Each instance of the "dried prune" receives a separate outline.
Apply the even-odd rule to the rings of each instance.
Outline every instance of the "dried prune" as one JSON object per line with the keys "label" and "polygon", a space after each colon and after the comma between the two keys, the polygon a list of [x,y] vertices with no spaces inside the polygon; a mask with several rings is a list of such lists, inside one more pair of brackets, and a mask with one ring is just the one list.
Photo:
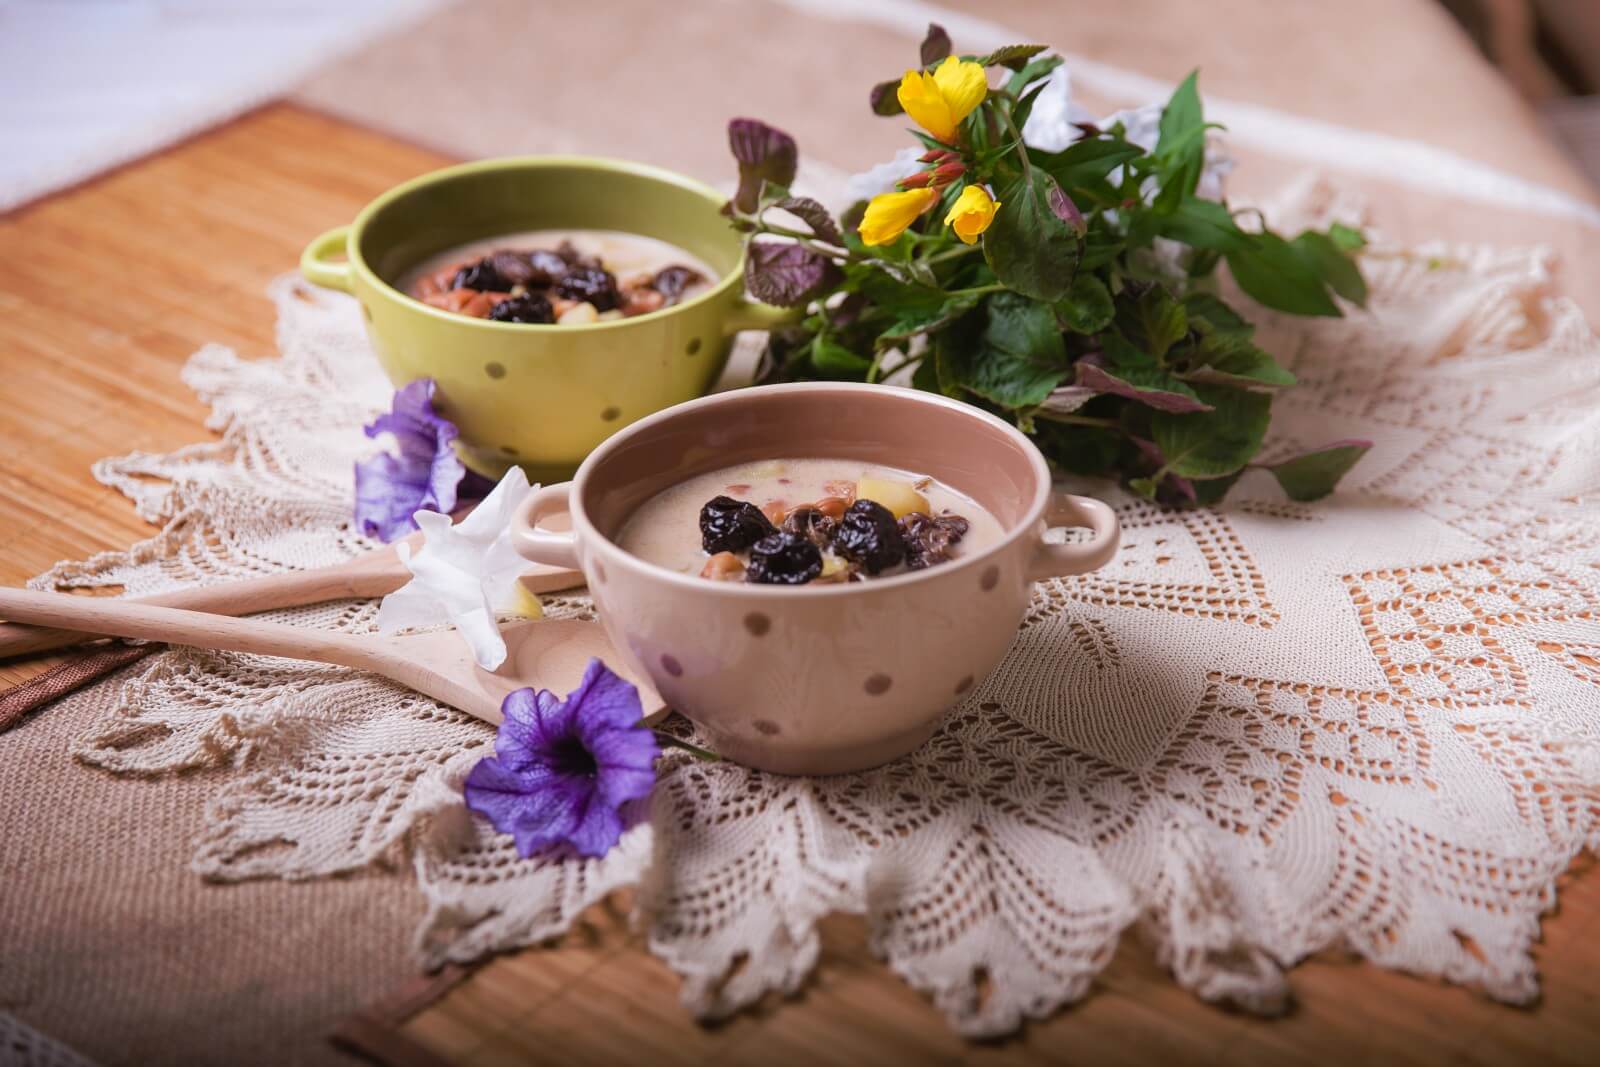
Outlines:
{"label": "dried prune", "polygon": [[827,547],[831,542],[837,523],[815,506],[799,506],[787,515],[781,529],[804,537],[820,548]]}
{"label": "dried prune", "polygon": [[804,584],[818,577],[822,569],[822,558],[818,547],[801,535],[780,531],[762,538],[751,547],[749,564],[746,571],[746,581],[764,584]]}
{"label": "dried prune", "polygon": [[598,311],[611,310],[619,304],[619,294],[615,277],[609,272],[597,266],[577,266],[555,282],[554,291],[557,295],[572,300],[589,302]]}
{"label": "dried prune", "polygon": [[694,269],[681,265],[669,265],[656,272],[650,286],[661,294],[669,305],[675,303],[689,286],[704,280],[703,275]]}
{"label": "dried prune", "polygon": [[933,516],[920,512],[911,512],[900,518],[898,525],[905,543],[907,567],[911,569],[920,569],[947,561],[950,557],[950,547],[959,542],[969,529],[969,522],[961,516],[950,514]]}
{"label": "dried prune", "polygon": [[512,283],[500,275],[495,266],[492,257],[487,257],[460,269],[453,279],[452,288],[460,289],[465,288],[479,291],[506,292],[512,288]]}
{"label": "dried prune", "polygon": [[570,240],[562,240],[555,251],[568,267],[600,267],[600,262],[597,258],[585,255]]}
{"label": "dried prune", "polygon": [[549,286],[567,273],[568,264],[558,253],[548,250],[541,249],[530,251],[526,256],[531,276],[526,284],[533,286]]}
{"label": "dried prune", "polygon": [[857,500],[846,509],[835,532],[832,545],[835,552],[862,565],[869,574],[876,574],[901,562],[906,558],[906,545],[893,514],[879,503],[869,500]]}
{"label": "dried prune", "polygon": [[705,503],[700,511],[699,522],[704,550],[710,553],[743,551],[764,537],[776,532],[776,528],[755,504],[720,495]]}
{"label": "dried prune", "polygon": [[527,258],[524,254],[510,251],[499,251],[488,257],[488,262],[496,274],[510,286],[528,285],[531,279],[532,271]]}
{"label": "dried prune", "polygon": [[549,324],[555,321],[552,305],[544,296],[536,293],[521,295],[497,303],[489,313],[488,317],[495,321],[534,324]]}

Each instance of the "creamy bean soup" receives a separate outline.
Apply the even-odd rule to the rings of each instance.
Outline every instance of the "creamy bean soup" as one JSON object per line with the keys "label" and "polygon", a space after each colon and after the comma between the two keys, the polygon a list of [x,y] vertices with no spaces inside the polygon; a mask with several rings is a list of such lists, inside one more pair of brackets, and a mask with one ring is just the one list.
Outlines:
{"label": "creamy bean soup", "polygon": [[547,230],[513,234],[459,246],[427,259],[401,278],[398,287],[407,294],[433,306],[463,315],[513,323],[573,325],[631,317],[671,306],[705,291],[716,275],[706,263],[666,242],[635,234],[598,230]]}
{"label": "creamy bean soup", "polygon": [[900,470],[835,459],[802,458],[745,463],[696,476],[650,497],[625,523],[616,540],[623,549],[652,564],[710,580],[789,585],[861,581],[935,566],[997,543],[1004,534],[999,522],[969,498],[931,478]]}

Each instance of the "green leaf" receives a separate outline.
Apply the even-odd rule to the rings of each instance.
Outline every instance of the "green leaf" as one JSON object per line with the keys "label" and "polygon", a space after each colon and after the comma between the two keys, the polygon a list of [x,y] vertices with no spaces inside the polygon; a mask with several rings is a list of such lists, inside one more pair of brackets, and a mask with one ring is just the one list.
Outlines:
{"label": "green leaf", "polygon": [[1330,235],[1307,230],[1295,238],[1291,245],[1334,293],[1359,306],[1366,306],[1367,287],[1357,264]]}
{"label": "green leaf", "polygon": [[1313,501],[1331,493],[1340,479],[1372,447],[1372,442],[1364,440],[1343,440],[1265,467],[1272,473],[1291,500]]}
{"label": "green leaf", "polygon": [[1209,506],[1220,502],[1243,473],[1237,472],[1230,475],[1213,479],[1194,479],[1189,482],[1195,494],[1194,502],[1201,506]]}
{"label": "green leaf", "polygon": [[1170,472],[1189,478],[1218,478],[1241,470],[1259,450],[1269,422],[1271,398],[1265,394],[1229,389],[1214,385],[1197,385],[1194,392],[1214,410],[1188,414],[1152,413],[1150,429]]}
{"label": "green leaf", "polygon": [[1048,45],[1008,45],[997,49],[977,61],[984,66],[1001,65],[1013,70],[1021,70],[1029,60],[1048,49]]}
{"label": "green leaf", "polygon": [[1112,321],[1115,311],[1113,300],[1104,282],[1092,274],[1080,270],[1067,294],[1055,302],[1055,310],[1058,320],[1064,328],[1080,334],[1093,334],[1103,329]]}
{"label": "green leaf", "polygon": [[1294,314],[1337,317],[1342,314],[1329,295],[1318,272],[1311,267],[1294,247],[1275,234],[1267,232],[1257,235],[1253,247],[1227,253],[1226,259],[1236,281],[1245,292],[1265,306]]}
{"label": "green leaf", "polygon": [[[1008,408],[1032,407],[1041,403],[1066,376],[1069,369],[1062,337],[1050,306],[1016,293],[1002,292],[991,297],[985,306],[986,321],[974,344],[940,345],[941,379],[948,379],[981,397]],[[940,334],[941,341],[950,335],[950,330]]]}
{"label": "green leaf", "polygon": [[895,347],[919,334],[932,332],[952,322],[976,306],[979,296],[951,297],[935,304],[920,302],[898,308],[891,323],[880,331],[875,347],[882,348]]}
{"label": "green leaf", "polygon": [[1189,329],[1185,307],[1160,286],[1153,286],[1140,295],[1136,301],[1123,303],[1118,310],[1118,322],[1128,340],[1157,362],[1164,360],[1171,347],[1188,334]]}
{"label": "green leaf", "polygon": [[1161,210],[1171,210],[1195,191],[1204,166],[1205,144],[1205,125],[1202,106],[1197,87],[1198,71],[1193,71],[1178,87],[1163,110],[1159,126],[1159,137],[1154,155],[1160,167],[1162,183],[1154,205]]}
{"label": "green leaf", "polygon": [[1069,291],[1082,250],[1082,239],[1075,229],[1056,215],[1049,201],[1056,182],[1047,174],[1036,170],[1031,183],[1019,176],[1000,193],[1001,206],[982,240],[984,258],[1001,283],[1026,296],[1043,301],[1055,301]]}
{"label": "green leaf", "polygon": [[1158,231],[1161,235],[1194,247],[1224,253],[1250,248],[1254,239],[1239,228],[1228,210],[1223,204],[1191,196],[1182,199],[1171,214],[1157,216]]}
{"label": "green leaf", "polygon": [[825,337],[817,337],[813,343],[811,355],[812,364],[820,373],[831,378],[861,380],[872,365],[872,361]]}
{"label": "green leaf", "polygon": [[1191,326],[1203,333],[1231,334],[1240,335],[1247,339],[1254,334],[1254,327],[1218,297],[1206,292],[1198,291],[1184,295],[1183,302]]}
{"label": "green leaf", "polygon": [[1236,333],[1211,333],[1204,336],[1199,347],[1198,367],[1179,376],[1190,382],[1208,382],[1249,387],[1286,387],[1295,384],[1296,377],[1280,365],[1269,353],[1250,342],[1247,335]]}
{"label": "green leaf", "polygon": [[1048,86],[1048,81],[1041,79],[1020,97],[1012,113],[1012,121],[1018,130],[1023,129],[1031,115],[1034,105],[1044,89]]}
{"label": "green leaf", "polygon": [[1049,173],[1066,190],[1091,187],[1103,182],[1111,171],[1144,154],[1143,149],[1119,138],[1107,136],[1079,140],[1060,152],[1050,153],[1030,150],[1029,157],[1036,167]]}
{"label": "green leaf", "polygon": [[1367,242],[1364,236],[1360,231],[1341,223],[1334,223],[1329,227],[1328,234],[1341,251],[1348,253],[1358,251],[1366,247]]}
{"label": "green leaf", "polygon": [[[1053,55],[1033,60],[1010,77],[1005,86],[1005,91],[1017,97],[1030,85],[1043,79],[1064,62],[1063,56]],[[1021,127],[1022,121],[1016,124]]]}
{"label": "green leaf", "polygon": [[1123,444],[1122,434],[1114,429],[1053,422],[1040,418],[1036,423],[1034,440],[1046,457],[1061,469],[1071,473],[1089,476],[1101,475],[1114,472]]}

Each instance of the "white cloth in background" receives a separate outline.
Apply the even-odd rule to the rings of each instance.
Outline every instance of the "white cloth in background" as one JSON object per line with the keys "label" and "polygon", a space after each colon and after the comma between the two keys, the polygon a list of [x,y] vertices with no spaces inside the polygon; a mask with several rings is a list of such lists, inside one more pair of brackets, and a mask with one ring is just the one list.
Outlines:
{"label": "white cloth in background", "polygon": [[251,2],[160,2],[140,0],[2,0],[0,14],[0,212],[120,165],[285,93],[319,65],[373,37],[399,27],[439,5],[442,0],[255,0]]}

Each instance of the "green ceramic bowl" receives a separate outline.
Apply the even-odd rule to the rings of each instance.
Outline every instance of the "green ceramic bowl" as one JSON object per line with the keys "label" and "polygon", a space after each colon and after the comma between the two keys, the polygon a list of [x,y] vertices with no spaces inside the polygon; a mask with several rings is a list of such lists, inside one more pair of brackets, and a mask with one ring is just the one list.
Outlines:
{"label": "green ceramic bowl", "polygon": [[[458,425],[463,461],[479,472],[495,478],[514,462],[524,467],[533,480],[563,480],[605,437],[642,416],[707,393],[723,369],[735,332],[770,327],[791,318],[791,312],[750,302],[742,294],[742,241],[718,212],[726,198],[707,186],[660,168],[616,160],[543,156],[487,160],[439,170],[398,186],[370,202],[352,223],[313,239],[301,257],[300,270],[311,283],[352,293],[359,301],[378,360],[397,387],[426,376],[437,381],[442,412]],[[455,246],[504,234],[540,229],[606,229],[640,234],[669,242],[697,256],[721,274],[711,289],[679,305],[633,318],[578,326],[501,323],[454,314],[411,299],[394,282],[422,260]]]}

